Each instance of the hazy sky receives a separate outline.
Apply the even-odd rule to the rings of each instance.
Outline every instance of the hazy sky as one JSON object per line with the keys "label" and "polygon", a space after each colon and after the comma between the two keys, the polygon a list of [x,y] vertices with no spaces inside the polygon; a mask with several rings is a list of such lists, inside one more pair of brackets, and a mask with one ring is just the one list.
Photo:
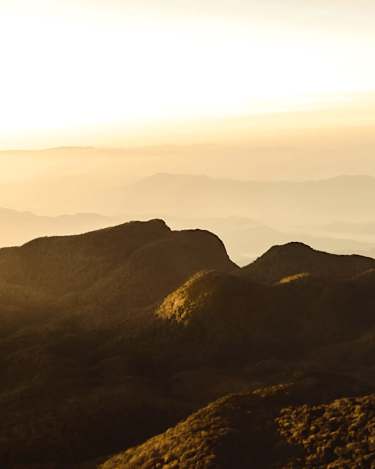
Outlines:
{"label": "hazy sky", "polygon": [[[243,137],[241,119],[246,119],[258,131],[284,128],[298,112],[307,127],[374,125],[375,62],[373,58],[375,47],[375,2],[371,0],[214,0],[0,0],[0,148],[88,144],[117,146],[149,143],[214,140],[216,124],[222,129],[228,121],[232,138]],[[279,116],[265,120],[264,113]]]}

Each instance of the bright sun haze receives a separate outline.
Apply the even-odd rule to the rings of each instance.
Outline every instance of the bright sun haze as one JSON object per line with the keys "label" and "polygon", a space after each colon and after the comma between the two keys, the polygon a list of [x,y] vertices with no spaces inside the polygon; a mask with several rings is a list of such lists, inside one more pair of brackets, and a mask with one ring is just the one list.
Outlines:
{"label": "bright sun haze", "polygon": [[[353,106],[361,108],[361,119],[370,123],[374,108],[373,98],[369,109],[363,104],[375,89],[375,64],[372,58],[375,42],[375,34],[372,22],[375,14],[374,1],[320,0],[312,2],[266,0],[179,1],[155,0],[139,1],[1,0],[0,7],[1,74],[0,79],[0,148],[39,147],[64,144],[121,145],[131,143],[142,144],[144,138],[151,136],[152,143],[164,142],[166,133],[174,137],[173,129],[180,123],[190,127],[190,140],[212,121],[277,113],[320,111],[342,109],[342,118],[347,119]],[[176,140],[184,138],[176,132]]]}

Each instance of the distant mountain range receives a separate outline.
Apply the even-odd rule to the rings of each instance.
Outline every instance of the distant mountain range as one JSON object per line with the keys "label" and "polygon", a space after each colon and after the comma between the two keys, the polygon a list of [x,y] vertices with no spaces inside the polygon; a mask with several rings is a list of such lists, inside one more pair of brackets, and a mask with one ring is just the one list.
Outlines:
{"label": "distant mountain range", "polygon": [[[217,233],[225,243],[233,259],[242,266],[258,257],[272,245],[288,243],[296,239],[317,249],[340,254],[352,254],[375,255],[375,236],[372,203],[375,196],[375,179],[368,176],[342,176],[323,180],[289,181],[268,181],[217,179],[205,176],[169,174],[157,174],[132,184],[124,185],[129,181],[124,173],[122,186],[120,168],[115,182],[106,173],[87,176],[87,186],[81,185],[82,175],[65,174],[30,184],[1,185],[1,198],[12,207],[20,206],[20,199],[31,207],[35,206],[35,197],[49,214],[61,210],[69,210],[73,215],[54,216],[38,216],[28,212],[0,209],[0,246],[18,245],[40,236],[73,234],[100,228],[135,219],[143,220],[162,216],[174,229],[185,229],[194,226]],[[89,210],[93,207],[108,216],[91,213],[73,213],[85,207]],[[83,164],[88,161],[88,150],[81,149],[78,154]],[[17,198],[12,204],[6,194],[8,190],[15,191]],[[64,189],[67,185],[72,187],[68,194]],[[102,159],[94,152],[94,161]],[[127,162],[136,164],[136,157]]]}
{"label": "distant mountain range", "polygon": [[[0,249],[0,401],[2,412],[0,427],[0,462],[2,467],[57,466],[73,467],[140,468],[162,466],[216,468],[247,468],[250,460],[261,467],[305,467],[308,460],[318,465],[371,459],[371,451],[363,442],[371,427],[375,373],[373,359],[375,352],[375,259],[359,256],[341,256],[320,252],[298,242],[273,247],[255,262],[241,269],[231,261],[220,238],[206,230],[171,230],[161,219],[133,222],[79,235],[35,239],[21,247]],[[331,416],[337,418],[336,428],[346,439],[335,443],[341,450],[322,453],[323,435],[333,431]],[[312,427],[305,426],[306,416],[322,429],[307,443]],[[241,393],[212,402],[231,393]],[[346,398],[338,404],[331,402],[338,398]]]}
{"label": "distant mountain range", "polygon": [[39,216],[29,212],[24,212],[2,208],[0,208],[0,246],[13,246],[22,244],[34,238],[42,236],[72,234],[101,228],[119,223],[120,218],[110,217],[88,213],[82,213],[70,215],[50,216]]}
{"label": "distant mountain range", "polygon": [[124,206],[138,214],[145,213],[149,215],[155,213],[182,216],[188,214],[198,217],[221,217],[225,216],[247,217],[261,221],[272,220],[275,226],[284,226],[288,224],[329,223],[335,220],[366,222],[373,219],[373,211],[372,202],[375,196],[375,178],[367,176],[342,176],[328,179],[300,181],[269,181],[216,179],[205,176],[166,174],[158,174],[127,187],[124,196]]}

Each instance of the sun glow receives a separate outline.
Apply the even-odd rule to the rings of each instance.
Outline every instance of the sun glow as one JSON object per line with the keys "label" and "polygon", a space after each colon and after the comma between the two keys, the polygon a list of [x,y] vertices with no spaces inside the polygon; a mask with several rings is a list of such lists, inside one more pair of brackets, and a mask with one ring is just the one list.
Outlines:
{"label": "sun glow", "polygon": [[1,54],[0,96],[0,144],[40,141],[42,134],[57,142],[76,133],[93,132],[100,136],[101,129],[117,129],[127,135],[143,126],[186,119],[195,120],[273,112],[307,109],[340,100],[342,95],[372,90],[375,79],[375,67],[370,60],[374,45],[373,38],[333,36],[318,30],[314,33],[259,19],[256,15],[247,18],[193,17],[178,10],[169,15],[157,10],[132,7],[126,2],[105,2],[106,8],[95,2],[83,2],[79,8],[70,2],[16,1],[1,3],[0,32]]}

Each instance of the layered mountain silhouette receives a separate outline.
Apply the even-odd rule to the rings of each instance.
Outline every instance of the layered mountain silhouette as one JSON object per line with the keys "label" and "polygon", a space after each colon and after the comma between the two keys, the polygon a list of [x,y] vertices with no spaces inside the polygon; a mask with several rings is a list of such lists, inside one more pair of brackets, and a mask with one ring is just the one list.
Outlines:
{"label": "layered mountain silhouette", "polygon": [[[373,224],[372,201],[375,195],[374,179],[366,176],[343,176],[323,180],[289,181],[269,181],[217,179],[204,176],[184,174],[156,174],[136,183],[129,183],[141,175],[128,175],[130,161],[127,159],[126,172],[119,169],[116,173],[116,182],[94,165],[95,171],[84,176],[88,184],[81,185],[82,175],[62,174],[38,179],[38,192],[33,179],[31,185],[24,180],[20,183],[3,186],[1,191],[3,204],[13,207],[22,207],[25,199],[32,210],[38,213],[48,212],[55,206],[56,213],[83,212],[75,215],[52,216],[39,216],[28,212],[0,209],[0,246],[18,245],[40,236],[49,235],[64,235],[97,229],[132,219],[164,218],[175,229],[185,229],[193,226],[215,232],[225,243],[233,259],[241,265],[247,264],[273,245],[286,243],[296,239],[321,250],[338,253],[355,253],[373,256],[375,243]],[[40,155],[46,164],[51,158],[62,158],[66,151],[67,162],[74,156],[84,169],[96,159],[94,153],[92,159],[88,155],[97,149],[55,149]],[[118,213],[118,216],[101,216],[90,212],[107,213],[110,206],[110,213]],[[7,197],[7,191],[14,192],[16,199]],[[135,164],[140,159],[138,155],[130,159]],[[113,165],[120,164],[121,158],[117,157]],[[149,168],[144,174],[161,168]],[[108,162],[109,153],[102,160]],[[68,195],[65,189],[68,184],[70,188]],[[152,161],[147,157],[147,166]]]}
{"label": "layered mountain silhouette", "polygon": [[[133,222],[79,235],[36,239],[20,247],[0,249],[0,360],[1,381],[0,463],[9,468],[32,465],[82,467],[172,467],[248,467],[250,460],[262,467],[302,467],[349,461],[371,461],[371,452],[363,442],[372,420],[375,339],[374,259],[357,256],[338,256],[316,251],[300,243],[277,246],[241,270],[230,259],[218,236],[203,230],[172,231],[161,219]],[[339,417],[341,436],[351,427],[349,439],[337,441],[329,436],[333,450],[318,451],[330,427],[331,414]],[[304,430],[305,419],[320,419],[325,411],[328,415],[319,421],[323,431]],[[337,398],[350,398],[337,405],[332,401]],[[309,432],[315,435],[310,445]]]}

